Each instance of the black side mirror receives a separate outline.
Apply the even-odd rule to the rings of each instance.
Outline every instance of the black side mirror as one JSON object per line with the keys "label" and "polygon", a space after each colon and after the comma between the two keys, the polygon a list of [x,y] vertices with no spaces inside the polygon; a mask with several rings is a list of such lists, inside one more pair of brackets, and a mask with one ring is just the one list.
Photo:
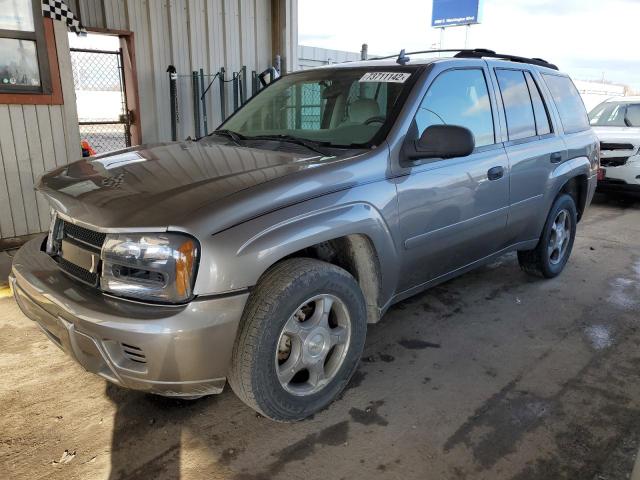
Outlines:
{"label": "black side mirror", "polygon": [[420,138],[414,142],[414,147],[409,149],[407,153],[410,160],[414,160],[430,158],[443,158],[443,159],[467,156],[472,153],[475,147],[475,141],[473,133],[468,129],[464,127],[453,125],[433,125],[424,130]]}

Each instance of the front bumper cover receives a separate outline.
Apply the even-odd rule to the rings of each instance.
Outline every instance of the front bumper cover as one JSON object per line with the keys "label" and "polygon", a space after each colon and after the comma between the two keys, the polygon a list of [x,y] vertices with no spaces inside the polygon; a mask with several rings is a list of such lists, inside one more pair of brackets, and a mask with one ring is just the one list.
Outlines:
{"label": "front bumper cover", "polygon": [[25,244],[14,257],[10,282],[16,301],[25,315],[34,320],[49,338],[87,370],[121,386],[168,396],[190,396],[220,393],[224,387],[239,322],[248,296],[248,291],[233,295],[198,298],[186,305],[172,306],[145,304],[111,297],[71,279],[60,270],[54,260],[40,250],[44,237],[38,237]]}

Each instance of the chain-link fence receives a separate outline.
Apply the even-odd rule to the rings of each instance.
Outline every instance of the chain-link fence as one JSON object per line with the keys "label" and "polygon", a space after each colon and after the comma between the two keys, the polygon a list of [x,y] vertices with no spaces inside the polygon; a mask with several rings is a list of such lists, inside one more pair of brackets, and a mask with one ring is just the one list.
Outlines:
{"label": "chain-link fence", "polygon": [[121,51],[112,51],[81,49],[71,48],[72,68],[78,113],[80,137],[82,141],[87,141],[96,153],[100,153],[125,148],[131,145],[130,123],[126,105],[126,95],[123,78],[122,55]]}

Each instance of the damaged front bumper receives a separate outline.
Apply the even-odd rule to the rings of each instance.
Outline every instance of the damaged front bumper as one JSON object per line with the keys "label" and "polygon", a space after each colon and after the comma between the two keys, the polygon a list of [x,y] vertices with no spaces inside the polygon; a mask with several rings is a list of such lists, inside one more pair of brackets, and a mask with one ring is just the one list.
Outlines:
{"label": "damaged front bumper", "polygon": [[224,387],[238,325],[248,296],[247,292],[235,295],[198,298],[186,305],[174,306],[146,304],[111,297],[71,279],[60,270],[54,260],[41,250],[44,237],[38,237],[25,244],[15,256],[10,277],[10,285],[20,309],[36,323],[51,340],[86,369],[116,384],[130,388],[168,396],[194,396],[220,393]]}

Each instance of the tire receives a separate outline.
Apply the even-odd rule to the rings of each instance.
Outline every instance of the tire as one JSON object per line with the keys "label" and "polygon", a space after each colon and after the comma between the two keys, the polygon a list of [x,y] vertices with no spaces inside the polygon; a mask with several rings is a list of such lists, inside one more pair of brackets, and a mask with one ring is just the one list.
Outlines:
{"label": "tire", "polygon": [[[572,197],[567,194],[561,194],[554,202],[551,208],[538,244],[535,249],[524,251],[518,251],[518,258],[521,269],[529,274],[545,278],[554,278],[562,272],[570,256],[576,235],[577,215],[576,205]],[[558,226],[559,222],[563,224],[563,234],[558,234]],[[557,240],[564,237],[563,246],[557,245]],[[566,215],[565,219],[560,219],[562,212]],[[570,232],[566,232],[568,225]]]}
{"label": "tire", "polygon": [[[228,380],[236,395],[245,403],[266,417],[278,421],[295,421],[303,419],[321,410],[331,403],[346,386],[356,369],[364,347],[367,323],[365,299],[357,282],[348,272],[334,265],[313,259],[293,258],[278,263],[263,275],[248,300],[233,350],[232,364]],[[325,318],[323,311],[330,312]],[[310,368],[299,367],[308,364]]]}

